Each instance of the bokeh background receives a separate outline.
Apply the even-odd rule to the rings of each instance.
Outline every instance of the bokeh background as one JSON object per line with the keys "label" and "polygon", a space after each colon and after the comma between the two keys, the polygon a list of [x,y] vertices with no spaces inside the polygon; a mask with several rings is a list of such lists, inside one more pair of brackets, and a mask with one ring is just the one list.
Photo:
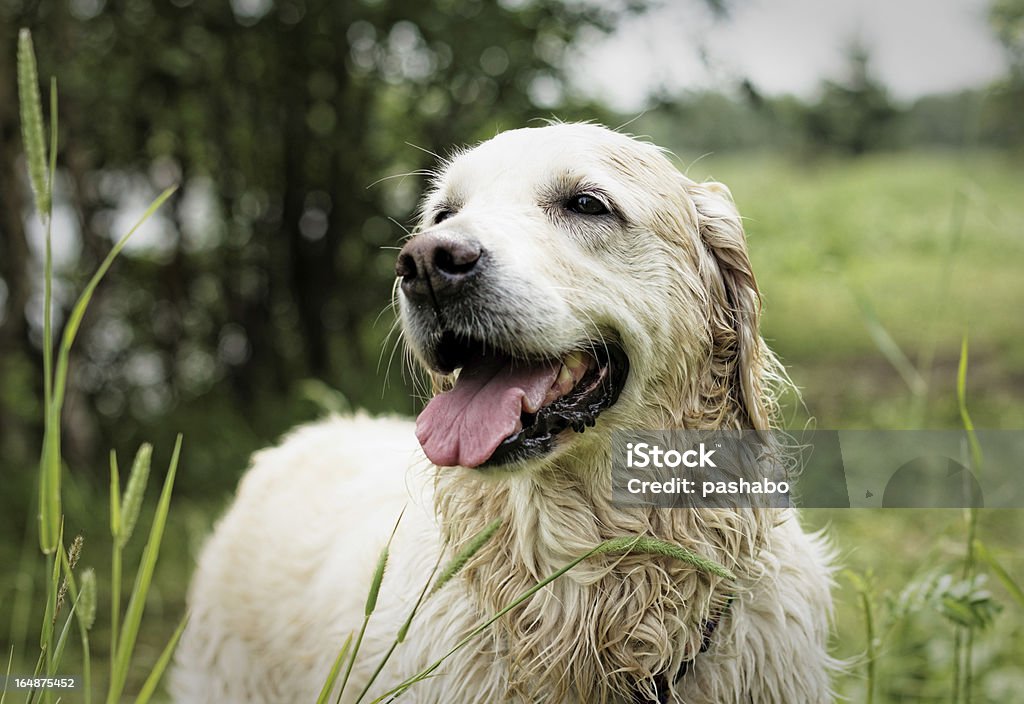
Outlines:
{"label": "bokeh background", "polygon": [[[545,118],[596,120],[672,148],[680,169],[728,183],[746,220],[750,249],[766,302],[764,332],[804,394],[786,401],[790,427],[942,428],[959,426],[955,387],[961,338],[969,338],[968,402],[979,428],[1022,428],[1024,419],[1024,1],[1001,0],[883,3],[717,0],[674,2],[556,0],[328,2],[324,0],[0,0],[0,650],[17,664],[35,662],[43,564],[35,545],[35,473],[42,437],[42,228],[33,212],[18,132],[14,50],[19,26],[32,29],[42,77],[57,76],[60,96],[60,140],[54,221],[56,325],[59,331],[76,296],[108,250],[163,188],[178,183],[178,192],[136,236],[98,290],[73,351],[64,421],[66,532],[86,536],[84,560],[104,570],[106,523],[107,455],[114,448],[125,463],[142,441],[153,442],[157,467],[165,466],[177,432],[185,441],[167,542],[148,607],[134,678],[143,677],[182,612],[188,576],[202,540],[229,498],[251,452],[328,411],[358,408],[412,415],[421,408],[396,343],[390,299],[395,249],[411,224],[424,173],[452,148]],[[842,561],[869,584],[879,622],[878,701],[948,702],[956,622],[943,609],[938,583],[963,550],[963,521],[959,511],[808,511],[808,522],[831,529]],[[996,580],[982,591],[998,618],[978,636],[975,701],[1015,701],[1024,690],[1022,605]],[[852,701],[865,701],[863,602],[849,580],[839,577],[835,650],[851,661],[838,686]],[[1019,511],[988,511],[981,516],[980,532],[1014,579],[1024,573],[1024,519]]]}

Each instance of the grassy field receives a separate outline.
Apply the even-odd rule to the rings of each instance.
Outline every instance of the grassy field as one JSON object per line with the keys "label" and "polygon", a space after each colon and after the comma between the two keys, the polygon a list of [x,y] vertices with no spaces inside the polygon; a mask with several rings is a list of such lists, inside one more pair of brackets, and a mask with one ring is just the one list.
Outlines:
{"label": "grassy field", "polygon": [[[772,155],[754,154],[702,158],[688,167],[693,178],[713,177],[729,184],[747,224],[750,248],[765,301],[764,334],[783,358],[803,395],[803,405],[789,399],[786,422],[796,428],[812,416],[819,428],[959,427],[954,383],[961,339],[967,333],[971,348],[967,398],[975,424],[982,428],[1024,428],[1024,198],[1024,170],[1010,158],[990,153],[875,155],[854,161],[791,162]],[[907,584],[924,584],[934,572],[953,571],[964,550],[964,519],[958,510],[808,510],[806,523],[829,530],[842,563],[870,582],[878,642],[876,702],[949,702],[954,624],[927,602],[908,607]],[[226,495],[173,503],[128,691],[139,685],[182,613],[188,577],[201,542],[227,499]],[[13,650],[15,672],[29,671],[36,658],[43,564],[33,535],[0,537],[0,642]],[[1024,687],[1024,611],[997,582],[991,584],[994,599],[1003,611],[975,640],[975,702],[1015,701]],[[93,641],[94,681],[103,682],[109,622],[107,551],[106,488],[72,483],[66,487],[67,526],[86,535],[86,562],[98,569],[100,603]],[[864,676],[865,630],[861,599],[847,575],[838,574],[835,653],[850,663],[836,685],[853,702],[867,701]],[[1024,572],[1024,511],[982,511],[979,537],[1019,582]],[[139,539],[129,548],[126,566],[139,558]],[[72,642],[67,663],[78,663]],[[910,389],[917,376],[925,386]],[[170,448],[156,448],[162,458]]]}
{"label": "grassy field", "polygon": [[[765,300],[763,333],[786,363],[819,427],[952,427],[959,424],[953,391],[961,337],[968,334],[971,347],[971,410],[979,427],[1024,428],[1024,205],[1020,197],[1024,183],[1024,168],[1011,157],[992,154],[923,153],[880,155],[854,160],[793,163],[774,156],[704,157],[688,167],[692,178],[716,178],[729,185],[745,219],[752,259]],[[872,336],[882,326],[931,385],[926,413],[915,418],[909,411],[909,389]],[[924,367],[934,359],[932,374]]]}
{"label": "grassy field", "polygon": [[[877,155],[858,160],[794,163],[771,155],[709,156],[691,165],[688,173],[696,179],[715,178],[729,185],[746,222],[751,254],[765,300],[763,331],[802,391],[804,407],[791,400],[786,416],[791,427],[801,427],[810,415],[819,428],[959,428],[955,386],[961,337],[969,336],[968,405],[976,426],[983,428],[1024,429],[1024,191],[1024,170],[1017,159],[995,154],[922,153]],[[959,510],[885,510],[805,511],[808,525],[828,528],[844,566],[873,579],[880,628],[877,702],[947,702],[950,696],[954,627],[928,605],[906,616],[895,603],[904,589],[952,566],[964,553],[964,517]],[[1005,609],[976,647],[976,701],[1016,701],[1024,683],[1024,610],[995,585],[992,590]],[[847,578],[838,576],[835,653],[851,662],[849,673],[839,678],[839,691],[855,702],[864,701],[864,622],[858,595]],[[1018,580],[1024,577],[1024,511],[982,511],[979,534]],[[877,340],[879,334],[892,340],[927,385],[917,396]]]}

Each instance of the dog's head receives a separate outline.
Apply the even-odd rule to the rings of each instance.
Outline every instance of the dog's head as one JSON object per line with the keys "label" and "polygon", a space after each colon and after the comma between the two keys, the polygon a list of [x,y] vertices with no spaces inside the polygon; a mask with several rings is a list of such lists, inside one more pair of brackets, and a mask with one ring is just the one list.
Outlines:
{"label": "dog's head", "polygon": [[774,372],[775,362],[758,335],[760,300],[746,251],[741,221],[726,187],[713,183],[696,184],[680,173],[657,147],[591,124],[559,124],[505,132],[447,162],[423,201],[421,226],[400,252],[396,267],[402,321],[412,353],[433,375],[440,390],[419,417],[416,432],[429,459],[441,466],[491,467],[550,457],[584,439],[584,430],[596,424],[599,428],[768,427],[772,407],[763,384]]}

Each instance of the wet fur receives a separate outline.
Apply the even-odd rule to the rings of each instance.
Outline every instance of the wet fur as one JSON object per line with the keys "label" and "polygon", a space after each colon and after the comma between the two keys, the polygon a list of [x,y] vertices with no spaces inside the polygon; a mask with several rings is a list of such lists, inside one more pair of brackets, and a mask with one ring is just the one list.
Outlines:
{"label": "wet fur", "polygon": [[[192,617],[177,658],[173,687],[178,701],[313,701],[346,634],[357,628],[375,557],[404,503],[410,505],[396,538],[379,605],[345,697],[352,702],[403,620],[439,554],[444,561],[493,518],[505,519],[497,535],[446,588],[429,599],[374,690],[377,694],[434,661],[482,618],[500,609],[545,576],[604,539],[629,534],[653,535],[685,546],[732,569],[738,580],[727,583],[675,561],[647,556],[603,556],[579,565],[446,662],[440,675],[411,688],[402,699],[414,702],[629,702],[668,683],[668,700],[679,704],[832,702],[826,645],[831,605],[831,556],[821,536],[803,533],[792,510],[675,510],[617,507],[610,502],[608,436],[612,428],[771,428],[776,415],[775,397],[785,373],[759,335],[760,299],[746,250],[742,223],[726,187],[683,177],[658,148],[593,125],[555,125],[509,132],[449,160],[424,202],[422,228],[439,227],[478,238],[500,265],[474,306],[446,321],[525,355],[556,354],[615,333],[631,359],[630,377],[618,403],[599,417],[598,424],[543,460],[498,476],[457,468],[433,468],[419,455],[409,422],[397,419],[335,418],[296,431],[280,447],[258,453],[233,505],[203,552],[190,594]],[[538,205],[545,195],[582,182],[599,185],[616,204],[616,222],[573,220]],[[414,355],[428,365],[432,327],[403,309],[403,326]],[[705,620],[718,617],[731,598],[707,653],[699,653]],[[430,216],[443,206],[457,214],[434,227]],[[672,683],[681,663],[692,660],[687,675]]]}

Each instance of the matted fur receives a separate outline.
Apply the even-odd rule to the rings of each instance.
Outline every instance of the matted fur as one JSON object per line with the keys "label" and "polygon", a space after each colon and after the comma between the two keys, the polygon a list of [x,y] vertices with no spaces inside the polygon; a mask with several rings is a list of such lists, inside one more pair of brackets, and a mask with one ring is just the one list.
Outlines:
{"label": "matted fur", "polygon": [[[573,437],[548,457],[508,474],[429,466],[419,450],[409,420],[337,417],[297,430],[279,446],[257,454],[233,504],[204,550],[189,594],[192,615],[178,654],[171,685],[178,702],[314,702],[341,642],[362,622],[364,598],[378,553],[403,505],[409,506],[396,537],[378,605],[345,696],[352,702],[401,625],[440,552],[445,561],[486,524],[501,516],[503,527],[457,578],[425,602],[407,638],[373,689],[373,696],[429,665],[479,622],[568,561],[607,538],[644,533],[677,543],[729,567],[738,579],[727,582],[671,560],[645,555],[608,555],[586,560],[444,663],[439,675],[413,686],[401,699],[413,702],[633,702],[638,695],[657,701],[656,683],[668,684],[667,700],[678,703],[819,704],[832,700],[826,644],[831,605],[830,554],[820,536],[804,534],[793,511],[780,509],[680,510],[617,507],[611,503],[609,435],[613,428],[770,428],[776,413],[774,394],[785,373],[758,333],[760,300],[746,250],[741,220],[724,185],[698,184],[679,173],[658,148],[593,125],[554,125],[507,132],[447,162],[423,204],[423,226],[479,240],[497,271],[473,315],[449,323],[525,355],[556,355],[614,333],[629,356],[632,369],[619,401],[599,417],[596,427]],[[545,199],[583,184],[600,190],[614,203],[615,221],[568,220]],[[427,323],[403,309],[403,323],[411,351],[422,360]],[[709,651],[700,653],[705,621],[719,619]],[[457,214],[433,227],[433,216],[442,207]],[[682,662],[691,661],[686,675],[673,682]]]}

